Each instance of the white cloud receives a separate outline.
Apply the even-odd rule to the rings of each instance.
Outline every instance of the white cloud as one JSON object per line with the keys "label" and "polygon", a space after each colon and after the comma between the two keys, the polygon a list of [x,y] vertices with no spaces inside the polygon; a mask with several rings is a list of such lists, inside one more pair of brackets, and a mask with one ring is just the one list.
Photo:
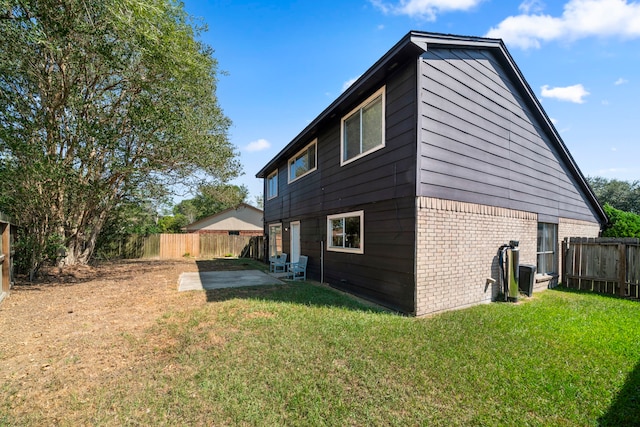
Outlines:
{"label": "white cloud", "polygon": [[551,88],[547,85],[541,86],[541,96],[547,98],[554,98],[561,101],[566,101],[581,104],[585,102],[583,98],[590,94],[585,89],[582,84],[577,84],[572,86]]}
{"label": "white cloud", "polygon": [[253,152],[262,151],[267,149],[271,147],[271,144],[265,139],[260,139],[251,142],[245,147],[245,151],[249,152]]}
{"label": "white cloud", "polygon": [[400,0],[397,2],[386,2],[383,0],[369,0],[374,6],[386,14],[407,15],[411,17],[420,18],[430,21],[435,21],[437,14],[440,13],[455,11],[466,11],[476,6],[484,0]]}
{"label": "white cloud", "polygon": [[595,175],[597,176],[601,176],[616,175],[625,174],[630,171],[629,169],[625,168],[606,168],[602,169],[599,169]]}
{"label": "white cloud", "polygon": [[558,39],[573,40],[594,36],[599,37],[617,37],[625,39],[630,39],[640,37],[640,3],[626,0],[571,0],[565,4],[562,15],[556,17],[546,14],[542,14],[541,4],[535,1],[524,1],[520,6],[522,14],[508,17],[487,32],[486,37],[501,38],[509,45],[525,49],[532,48],[539,48],[542,42],[546,42]]}
{"label": "white cloud", "polygon": [[349,88],[352,84],[360,78],[360,74],[359,76],[357,76],[344,82],[342,86],[342,90],[341,91],[343,92]]}
{"label": "white cloud", "polygon": [[543,10],[545,6],[543,2],[539,0],[526,0],[520,4],[518,8],[522,13],[526,14],[535,13],[539,13]]}
{"label": "white cloud", "polygon": [[615,86],[620,85],[628,83],[628,80],[623,78],[618,78],[614,83]]}

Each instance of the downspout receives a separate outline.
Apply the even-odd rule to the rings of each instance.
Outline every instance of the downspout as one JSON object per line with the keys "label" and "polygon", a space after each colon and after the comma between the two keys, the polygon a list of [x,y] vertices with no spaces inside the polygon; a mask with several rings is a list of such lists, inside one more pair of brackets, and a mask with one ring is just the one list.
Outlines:
{"label": "downspout", "polygon": [[321,284],[324,284],[324,240],[321,240],[321,255],[320,259],[321,263]]}

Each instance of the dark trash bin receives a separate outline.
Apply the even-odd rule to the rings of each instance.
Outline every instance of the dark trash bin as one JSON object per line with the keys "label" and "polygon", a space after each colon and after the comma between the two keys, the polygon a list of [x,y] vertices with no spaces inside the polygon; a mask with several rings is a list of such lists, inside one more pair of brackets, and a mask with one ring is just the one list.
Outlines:
{"label": "dark trash bin", "polygon": [[519,269],[519,291],[530,297],[533,292],[533,287],[535,282],[536,266],[532,265],[520,264]]}

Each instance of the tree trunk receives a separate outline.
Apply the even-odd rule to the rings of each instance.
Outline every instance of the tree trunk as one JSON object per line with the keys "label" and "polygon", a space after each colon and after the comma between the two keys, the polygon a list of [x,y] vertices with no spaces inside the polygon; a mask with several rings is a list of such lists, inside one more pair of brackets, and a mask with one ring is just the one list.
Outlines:
{"label": "tree trunk", "polygon": [[84,265],[88,264],[92,257],[94,252],[98,237],[103,227],[108,215],[108,210],[104,208],[98,215],[94,217],[94,222],[90,225],[84,225],[80,227],[89,231],[88,233],[78,230],[71,236],[67,240],[66,256],[60,262],[65,265]]}

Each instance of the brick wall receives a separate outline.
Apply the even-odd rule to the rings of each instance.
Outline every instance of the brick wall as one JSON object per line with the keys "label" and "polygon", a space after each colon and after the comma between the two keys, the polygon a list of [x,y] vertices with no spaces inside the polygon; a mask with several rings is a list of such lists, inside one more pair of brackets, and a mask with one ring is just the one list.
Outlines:
{"label": "brick wall", "polygon": [[[537,226],[537,214],[489,206],[423,197],[418,197],[417,204],[416,277],[416,312],[417,316],[474,305],[494,300],[500,291],[499,280],[498,250],[501,245],[506,244],[511,240],[518,240],[520,244],[520,264],[536,264]],[[495,285],[487,284],[488,277],[496,280]]]}
{"label": "brick wall", "polygon": [[[417,198],[416,278],[416,316],[470,306],[495,300],[501,290],[498,260],[498,248],[512,240],[519,240],[520,264],[536,265],[537,229],[537,215],[533,213],[490,206],[424,197]],[[564,237],[598,237],[600,224],[560,218],[558,228],[558,254],[560,254],[560,243]],[[546,288],[546,283],[539,283],[535,290]],[[488,277],[497,280],[495,284],[487,284]]]}

